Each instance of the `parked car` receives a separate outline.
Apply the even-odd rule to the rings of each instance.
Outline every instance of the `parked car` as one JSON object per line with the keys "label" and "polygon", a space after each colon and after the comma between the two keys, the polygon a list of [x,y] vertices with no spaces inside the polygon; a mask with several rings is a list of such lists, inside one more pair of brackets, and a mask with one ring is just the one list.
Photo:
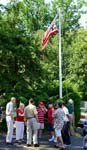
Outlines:
{"label": "parked car", "polygon": [[84,127],[84,122],[86,118],[87,120],[87,108],[83,107],[79,108],[81,109],[80,119],[78,123],[79,128],[80,127]]}

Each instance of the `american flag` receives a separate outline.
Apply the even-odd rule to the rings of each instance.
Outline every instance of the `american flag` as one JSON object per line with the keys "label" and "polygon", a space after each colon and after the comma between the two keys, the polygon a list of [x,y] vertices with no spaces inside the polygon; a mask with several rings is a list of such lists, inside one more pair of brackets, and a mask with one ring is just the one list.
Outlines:
{"label": "american flag", "polygon": [[42,49],[45,48],[45,47],[47,43],[49,38],[60,30],[57,29],[57,27],[54,21],[53,21],[48,28],[44,34],[44,37],[43,35],[41,46],[42,44]]}

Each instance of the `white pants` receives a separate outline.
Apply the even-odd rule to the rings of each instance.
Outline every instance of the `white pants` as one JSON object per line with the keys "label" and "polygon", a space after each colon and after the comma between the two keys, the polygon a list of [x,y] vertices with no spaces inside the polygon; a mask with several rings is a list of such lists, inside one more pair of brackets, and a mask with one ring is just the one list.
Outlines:
{"label": "white pants", "polygon": [[36,118],[30,118],[32,119],[28,119],[27,122],[27,144],[32,144],[32,137],[33,139],[33,144],[38,144],[38,136],[37,138],[38,134],[38,124]]}
{"label": "white pants", "polygon": [[16,140],[18,140],[23,139],[24,135],[24,122],[16,121]]}
{"label": "white pants", "polygon": [[7,131],[6,142],[12,143],[10,142],[12,142],[13,134],[13,121],[11,117],[12,116],[6,116],[7,127]]}

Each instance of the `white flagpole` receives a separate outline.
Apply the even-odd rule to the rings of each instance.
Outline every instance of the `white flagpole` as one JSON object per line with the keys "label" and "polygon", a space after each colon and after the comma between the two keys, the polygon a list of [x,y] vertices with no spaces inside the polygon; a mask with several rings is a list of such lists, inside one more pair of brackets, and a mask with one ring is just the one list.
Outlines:
{"label": "white flagpole", "polygon": [[62,98],[62,60],[61,47],[61,16],[60,7],[59,10],[59,98]]}

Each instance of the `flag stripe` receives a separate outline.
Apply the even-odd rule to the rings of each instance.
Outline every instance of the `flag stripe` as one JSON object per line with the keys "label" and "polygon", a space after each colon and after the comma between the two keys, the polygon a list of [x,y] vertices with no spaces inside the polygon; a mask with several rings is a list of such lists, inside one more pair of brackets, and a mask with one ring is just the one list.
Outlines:
{"label": "flag stripe", "polygon": [[55,22],[52,22],[44,34],[42,41],[42,47],[44,48],[45,47],[47,43],[49,38],[53,35],[58,32],[58,30],[55,24]]}

